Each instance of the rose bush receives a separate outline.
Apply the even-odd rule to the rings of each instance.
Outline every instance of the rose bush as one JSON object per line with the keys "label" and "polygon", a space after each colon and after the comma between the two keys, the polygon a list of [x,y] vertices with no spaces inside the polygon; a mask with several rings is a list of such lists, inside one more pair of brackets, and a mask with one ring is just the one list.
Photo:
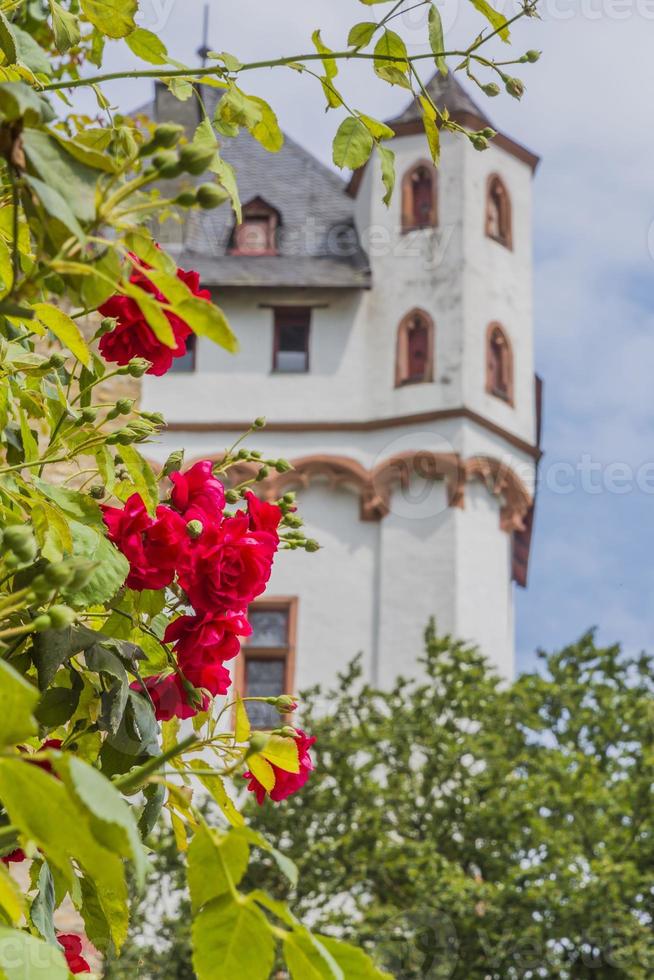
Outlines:
{"label": "rose bush", "polygon": [[[195,334],[234,352],[238,344],[223,313],[190,270],[181,270],[152,237],[152,225],[189,210],[231,204],[236,224],[243,219],[235,174],[221,154],[221,142],[244,130],[273,153],[284,143],[275,114],[265,100],[242,91],[240,76],[253,68],[227,52],[209,54],[210,65],[195,69],[173,62],[160,38],[135,23],[139,0],[10,0],[0,6],[0,533],[0,974],[10,980],[62,980],[90,969],[80,935],[58,930],[58,910],[67,901],[78,911],[86,938],[103,953],[119,954],[129,930],[130,897],[145,881],[152,830],[160,819],[168,820],[186,864],[193,915],[194,970],[200,980],[266,980],[281,956],[292,978],[382,977],[360,950],[310,932],[283,903],[241,887],[252,850],[264,852],[294,884],[297,872],[266,838],[247,827],[237,804],[249,788],[266,807],[301,789],[312,771],[311,736],[287,723],[296,706],[292,693],[266,700],[280,712],[278,728],[252,733],[245,703],[230,687],[230,667],[248,633],[247,606],[263,592],[279,552],[318,546],[304,535],[292,495],[268,502],[254,492],[271,469],[288,470],[286,461],[266,458],[238,443],[217,462],[202,460],[186,470],[180,451],[155,473],[141,450],[165,423],[161,416],[136,409],[134,392],[119,386],[165,374]],[[339,60],[366,57],[382,82],[416,89],[432,158],[438,161],[440,128],[460,133],[481,150],[493,131],[469,132],[432,102],[418,76],[418,62],[387,24],[406,0],[399,0],[379,20],[354,25],[345,51],[331,51],[315,31],[313,52],[268,63],[318,78],[329,106],[346,111],[334,138],[334,160],[338,167],[361,167],[377,149],[388,203],[394,182],[392,130],[366,114],[350,111],[334,84]],[[125,43],[145,68],[130,70],[131,77],[158,77],[179,100],[201,97],[202,85],[222,91],[214,119],[204,116],[193,134],[172,123],[153,124],[114,112],[102,86],[126,72],[101,72],[106,39]],[[492,27],[456,59],[478,85],[471,68],[496,75],[517,98],[523,84],[478,50],[490,38],[508,39],[510,23],[486,3],[479,8]],[[437,68],[447,73],[440,15],[430,6],[429,41]],[[91,89],[99,105],[95,118],[77,114],[68,97],[80,86]],[[208,826],[196,801],[198,793],[211,794],[223,816],[221,826]],[[232,479],[231,470],[247,463],[250,480]],[[535,12],[529,0],[513,20]]]}

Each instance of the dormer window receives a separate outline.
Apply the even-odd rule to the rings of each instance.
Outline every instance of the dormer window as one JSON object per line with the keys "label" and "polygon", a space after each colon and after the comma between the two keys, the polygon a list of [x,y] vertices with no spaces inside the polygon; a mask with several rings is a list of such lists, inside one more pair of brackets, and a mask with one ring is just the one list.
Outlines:
{"label": "dormer window", "polygon": [[402,189],[402,229],[405,233],[413,230],[437,226],[436,172],[433,165],[427,162],[418,162],[403,176]]}
{"label": "dormer window", "polygon": [[487,192],[485,227],[486,235],[508,248],[512,249],[512,227],[511,204],[508,192],[503,181],[498,175],[494,174],[488,179]]}
{"label": "dormer window", "polygon": [[277,211],[261,198],[257,197],[243,206],[243,221],[234,227],[230,254],[256,256],[277,255],[276,240],[276,235],[279,224],[279,215]]}

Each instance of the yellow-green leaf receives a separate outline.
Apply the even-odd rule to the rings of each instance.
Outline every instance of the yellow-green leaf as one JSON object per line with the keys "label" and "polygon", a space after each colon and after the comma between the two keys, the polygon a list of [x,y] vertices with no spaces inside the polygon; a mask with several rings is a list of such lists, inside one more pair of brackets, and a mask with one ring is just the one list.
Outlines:
{"label": "yellow-green leaf", "polygon": [[259,107],[261,111],[261,118],[259,122],[254,125],[250,131],[253,137],[266,149],[272,152],[278,152],[281,148],[284,142],[284,137],[279,125],[276,114],[266,101],[257,97],[252,96],[251,98]]}
{"label": "yellow-green leaf", "polygon": [[81,36],[79,25],[79,18],[65,9],[55,0],[50,0],[50,4],[52,16],[52,23],[55,42],[55,46],[60,53],[64,53],[79,43]]}
{"label": "yellow-green leaf", "polygon": [[125,293],[136,301],[148,324],[160,342],[171,349],[175,348],[177,344],[171,324],[160,304],[157,300],[153,299],[151,295],[134,283],[127,283],[122,286]]}
{"label": "yellow-green leaf", "polygon": [[235,737],[237,742],[243,743],[249,740],[251,732],[251,726],[245,705],[240,695],[236,698],[235,713]]}
{"label": "yellow-green leaf", "polygon": [[64,347],[68,348],[75,357],[84,365],[88,367],[90,363],[90,352],[77,324],[65,313],[53,305],[45,303],[35,303],[33,307],[36,318],[54,334]]}
{"label": "yellow-green leaf", "polygon": [[326,46],[322,40],[320,30],[315,30],[312,35],[312,40],[318,53],[323,55],[322,62],[327,79],[331,80],[338,74],[338,68],[336,60],[329,56],[333,54],[333,50]]}
{"label": "yellow-green leaf", "polygon": [[507,19],[501,13],[496,10],[485,0],[471,0],[473,5],[489,22],[494,30],[504,42],[508,43],[510,39],[510,32]]}
{"label": "yellow-green leaf", "polygon": [[265,747],[262,749],[260,754],[270,763],[287,772],[294,773],[298,773],[300,769],[299,756],[296,740],[292,738],[287,738],[277,735],[271,735]]}
{"label": "yellow-green leaf", "polygon": [[164,64],[168,62],[168,52],[166,46],[160,38],[152,32],[144,28],[138,27],[126,36],[126,42],[132,51],[136,56],[149,63],[156,65]]}
{"label": "yellow-green leaf", "polygon": [[444,35],[442,22],[440,13],[436,5],[432,4],[429,11],[428,19],[429,37],[431,49],[435,56],[436,65],[441,75],[444,77],[448,74],[447,64],[443,55],[444,49]]}
{"label": "yellow-green leaf", "polygon": [[380,156],[382,178],[385,189],[385,193],[382,201],[388,206],[392,198],[395,182],[395,155],[393,151],[384,146],[380,145],[378,149]]}
{"label": "yellow-green leaf", "polygon": [[39,692],[33,685],[29,683],[8,664],[0,659],[0,695],[2,703],[2,711],[0,715],[0,745],[12,745],[20,742],[34,735],[37,730],[37,725],[33,715],[33,711],[39,698]]}
{"label": "yellow-green leaf", "polygon": [[1,865],[0,870],[0,905],[12,923],[16,923],[21,919],[24,909],[24,900],[23,895],[18,886],[5,867]]}
{"label": "yellow-green leaf", "polygon": [[133,17],[138,9],[138,0],[80,0],[82,10],[87,19],[105,36],[116,39],[125,37],[137,28]]}
{"label": "yellow-green leaf", "polygon": [[254,754],[247,760],[250,771],[261,784],[268,793],[274,788],[276,780],[273,768],[260,754]]}
{"label": "yellow-green leaf", "polygon": [[360,119],[350,116],[340,124],[333,142],[333,160],[337,167],[344,168],[356,169],[367,162],[374,144],[372,134]]}
{"label": "yellow-green leaf", "polygon": [[222,310],[210,301],[194,295],[189,288],[181,279],[156,269],[148,270],[148,277],[159,289],[176,315],[186,322],[196,335],[206,337],[231,352],[236,352],[239,348],[238,342],[230,327]]}

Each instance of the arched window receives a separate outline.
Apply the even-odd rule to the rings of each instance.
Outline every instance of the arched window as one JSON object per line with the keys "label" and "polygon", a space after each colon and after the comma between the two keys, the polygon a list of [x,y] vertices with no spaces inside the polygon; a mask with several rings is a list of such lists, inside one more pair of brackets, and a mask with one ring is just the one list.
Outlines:
{"label": "arched window", "polygon": [[437,220],[436,173],[435,169],[431,163],[420,161],[404,174],[402,185],[402,232],[408,232],[416,229],[437,226]]}
{"label": "arched window", "polygon": [[395,383],[397,387],[407,384],[429,382],[433,380],[434,323],[426,312],[419,310],[414,310],[403,319],[398,329],[396,363],[396,374]]}
{"label": "arched window", "polygon": [[491,323],[488,328],[486,350],[486,392],[513,405],[513,356],[511,346],[507,336],[502,327],[496,323]]}
{"label": "arched window", "polygon": [[487,187],[485,229],[486,235],[508,248],[512,249],[512,228],[511,201],[504,183],[498,175],[494,174],[489,177]]}

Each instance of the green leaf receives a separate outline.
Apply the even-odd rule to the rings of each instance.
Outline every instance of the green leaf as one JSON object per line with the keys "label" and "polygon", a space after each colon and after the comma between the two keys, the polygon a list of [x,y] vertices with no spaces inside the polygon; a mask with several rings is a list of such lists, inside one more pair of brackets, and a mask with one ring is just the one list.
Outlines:
{"label": "green leaf", "polygon": [[178,345],[170,322],[159,302],[138,285],[129,282],[122,285],[124,292],[136,302],[157,339],[166,346],[173,349]]}
{"label": "green leaf", "polygon": [[55,46],[60,53],[64,53],[72,47],[74,47],[80,42],[81,36],[78,17],[66,10],[55,0],[50,0]]}
{"label": "green leaf", "polygon": [[423,96],[419,96],[423,114],[423,123],[433,162],[438,165],[440,158],[440,134],[436,119],[436,112],[433,106],[429,100]]}
{"label": "green leaf", "polygon": [[379,39],[374,49],[375,59],[381,59],[374,61],[374,71],[381,78],[393,85],[398,85],[410,89],[410,84],[406,76],[409,70],[408,55],[405,43],[397,33],[386,29]]}
{"label": "green leaf", "polygon": [[48,75],[52,74],[52,66],[43,49],[33,37],[31,34],[14,24],[12,24],[12,29],[16,45],[18,63],[26,66],[33,72]]}
{"label": "green leaf", "polygon": [[247,869],[249,857],[249,848],[246,840],[236,832],[222,833],[204,825],[200,825],[193,838],[188,851],[188,881],[193,909],[197,911],[209,902],[228,892],[240,882]]}
{"label": "green leaf", "polygon": [[36,734],[37,728],[33,713],[39,696],[38,691],[8,664],[0,659],[0,693],[2,704],[2,712],[0,712],[0,745],[12,745],[19,743]]}
{"label": "green leaf", "polygon": [[251,99],[258,105],[261,112],[261,119],[250,131],[253,137],[266,149],[271,152],[278,152],[284,144],[284,136],[279,126],[277,117],[273,110],[267,102],[260,98],[252,96]]}
{"label": "green leaf", "polygon": [[54,334],[64,347],[68,348],[75,357],[83,364],[88,367],[90,363],[90,352],[78,326],[67,314],[53,305],[46,303],[35,303],[32,307],[38,320]]}
{"label": "green leaf", "polygon": [[152,32],[143,28],[138,27],[126,36],[126,42],[135,55],[148,63],[156,65],[166,64],[168,61],[168,52],[166,46],[160,38]]}
{"label": "green leaf", "polygon": [[232,82],[229,89],[219,101],[215,117],[217,123],[223,122],[246,127],[249,131],[261,121],[261,111],[256,101],[237,88]]}
{"label": "green leaf", "polygon": [[120,446],[120,454],[136,490],[141,496],[152,514],[159,503],[158,486],[150,465],[134,447],[129,445]]}
{"label": "green leaf", "polygon": [[18,885],[9,873],[6,867],[3,864],[0,868],[0,906],[4,911],[9,920],[15,924],[19,922],[22,917],[24,909],[24,899],[23,894]]}
{"label": "green leaf", "polygon": [[391,975],[377,968],[369,956],[361,950],[347,943],[321,935],[316,938],[326,949],[341,968],[347,980],[393,980]]}
{"label": "green leaf", "polygon": [[504,42],[508,43],[510,39],[510,32],[507,19],[499,12],[494,9],[486,0],[471,0],[473,5],[489,22],[495,31]]}
{"label": "green leaf", "polygon": [[95,218],[96,201],[95,196],[98,173],[72,157],[60,146],[58,141],[50,137],[46,132],[34,129],[28,129],[23,132],[23,142],[27,160],[39,178],[68,203],[69,208],[80,222],[92,222]]}
{"label": "green leaf", "polygon": [[35,711],[35,716],[40,724],[48,728],[56,728],[70,720],[79,706],[80,696],[80,688],[57,686],[51,688],[44,693]]}
{"label": "green leaf", "polygon": [[290,973],[292,980],[343,980],[343,973],[339,970],[337,974],[331,969],[328,960],[322,954],[319,948],[304,931],[298,930],[297,932],[287,933],[283,943],[283,955]]}
{"label": "green leaf", "polygon": [[47,215],[59,222],[81,242],[85,242],[85,235],[82,228],[65,198],[55,189],[39,179],[26,173],[24,178],[36,193],[41,204]]}
{"label": "green leaf", "polygon": [[394,130],[384,123],[364,114],[360,113],[359,117],[366,127],[371,133],[374,139],[389,139],[395,136]]}
{"label": "green leaf", "polygon": [[361,22],[353,26],[350,30],[348,37],[348,46],[353,46],[358,48],[366,46],[369,43],[378,27],[378,24],[374,22]]}
{"label": "green leaf", "polygon": [[241,977],[250,980],[268,980],[274,964],[275,944],[266,916],[254,905],[235,902],[229,894],[212,902],[199,913],[193,924],[193,964],[199,980],[234,980]]}
{"label": "green leaf", "polygon": [[3,980],[69,980],[70,974],[63,952],[59,947],[47,943],[25,932],[0,926],[0,969]]}
{"label": "green leaf", "polygon": [[98,894],[98,899],[111,926],[113,941],[118,949],[124,940],[127,929],[127,891],[122,858],[100,844],[93,834],[89,822],[90,814],[77,803],[63,782],[23,759],[1,758],[0,763],[0,794],[11,821],[20,831],[33,840],[51,864],[56,865],[68,881],[69,886],[73,887],[76,880],[71,861],[76,861],[93,880]]}
{"label": "green leaf", "polygon": [[278,850],[259,832],[247,826],[241,826],[236,832],[243,836],[249,843],[265,851],[271,855],[282,872],[288,879],[292,886],[295,887],[298,881],[298,870],[296,865],[289,857]]}
{"label": "green leaf", "polygon": [[84,138],[85,134],[79,134],[73,139],[68,139],[62,134],[51,130],[51,135],[68,154],[86,166],[109,173],[115,173],[117,168],[117,161],[113,156],[106,152],[106,147],[100,148],[92,143],[85,143]]}
{"label": "green leaf", "polygon": [[240,695],[237,694],[235,709],[235,738],[238,743],[243,743],[249,740],[251,732],[251,726],[245,705]]}
{"label": "green leaf", "polygon": [[220,184],[229,195],[231,199],[233,208],[237,222],[242,222],[242,211],[235,173],[233,167],[217,153],[208,169],[216,175]]}
{"label": "green leaf", "polygon": [[312,40],[319,54],[324,55],[322,62],[324,69],[326,78],[331,81],[338,73],[338,66],[336,60],[332,57],[333,51],[323,43],[321,36],[320,30],[315,30],[312,35]]}
{"label": "green leaf", "polygon": [[291,773],[298,773],[300,768],[299,758],[297,744],[294,738],[288,738],[277,735],[271,735],[264,748],[260,749],[260,754],[269,762],[279,768]]}
{"label": "green leaf", "polygon": [[[223,780],[217,772],[215,775],[208,775],[204,774],[198,777],[200,781],[211,795],[232,827],[239,828],[244,826],[245,820],[243,816],[234,804],[226,789]],[[205,764],[200,760],[191,760],[189,764],[192,768],[206,769]]]}
{"label": "green leaf", "polygon": [[366,163],[372,151],[374,143],[372,135],[360,119],[350,116],[340,124],[333,143],[333,160],[336,165],[341,168],[347,167],[351,169],[357,169]]}
{"label": "green leaf", "polygon": [[388,206],[392,198],[395,184],[395,153],[385,146],[379,145],[378,150],[380,157],[383,185],[384,183],[385,193],[382,201]]}
{"label": "green leaf", "polygon": [[176,276],[172,276],[157,270],[150,270],[147,277],[156,285],[172,307],[174,313],[190,326],[194,333],[199,336],[205,336],[234,354],[239,348],[238,342],[230,327],[222,310],[210,301],[194,295],[186,284]]}
{"label": "green leaf", "polygon": [[443,54],[445,47],[443,28],[440,12],[435,4],[431,4],[429,11],[428,20],[430,46],[435,56],[436,65],[440,73],[444,78],[448,73],[447,65]]}
{"label": "green leaf", "polygon": [[42,106],[36,93],[33,89],[23,83],[14,82],[12,83],[0,83],[0,115],[8,121],[14,121],[22,117],[27,125],[33,125],[41,121]]}
{"label": "green leaf", "polygon": [[40,869],[38,880],[38,892],[31,905],[30,912],[30,918],[32,923],[44,939],[52,944],[56,943],[55,927],[53,919],[56,899],[54,881],[47,862],[43,862]]}
{"label": "green leaf", "polygon": [[132,812],[110,781],[94,768],[70,754],[64,754],[55,764],[55,769],[78,802],[87,812],[94,837],[110,851],[132,860],[135,868],[137,884],[142,888],[147,867],[145,854]]}
{"label": "green leaf", "polygon": [[137,28],[133,17],[138,9],[138,0],[80,0],[83,13],[92,24],[105,36],[116,39],[126,37]]}
{"label": "green leaf", "polygon": [[16,63],[17,59],[17,50],[15,36],[13,33],[12,27],[4,13],[0,12],[0,49],[4,55],[7,63],[11,65]]}
{"label": "green leaf", "polygon": [[70,601],[78,608],[90,605],[102,604],[110,600],[122,586],[129,573],[129,562],[108,539],[93,529],[73,520],[70,525],[73,538],[73,552],[76,557],[85,558],[97,564],[86,584],[78,589]]}
{"label": "green leaf", "polygon": [[87,495],[58,485],[51,484],[37,477],[33,477],[33,483],[37,490],[51,500],[70,518],[76,519],[103,532],[106,530],[99,505],[94,499]]}

